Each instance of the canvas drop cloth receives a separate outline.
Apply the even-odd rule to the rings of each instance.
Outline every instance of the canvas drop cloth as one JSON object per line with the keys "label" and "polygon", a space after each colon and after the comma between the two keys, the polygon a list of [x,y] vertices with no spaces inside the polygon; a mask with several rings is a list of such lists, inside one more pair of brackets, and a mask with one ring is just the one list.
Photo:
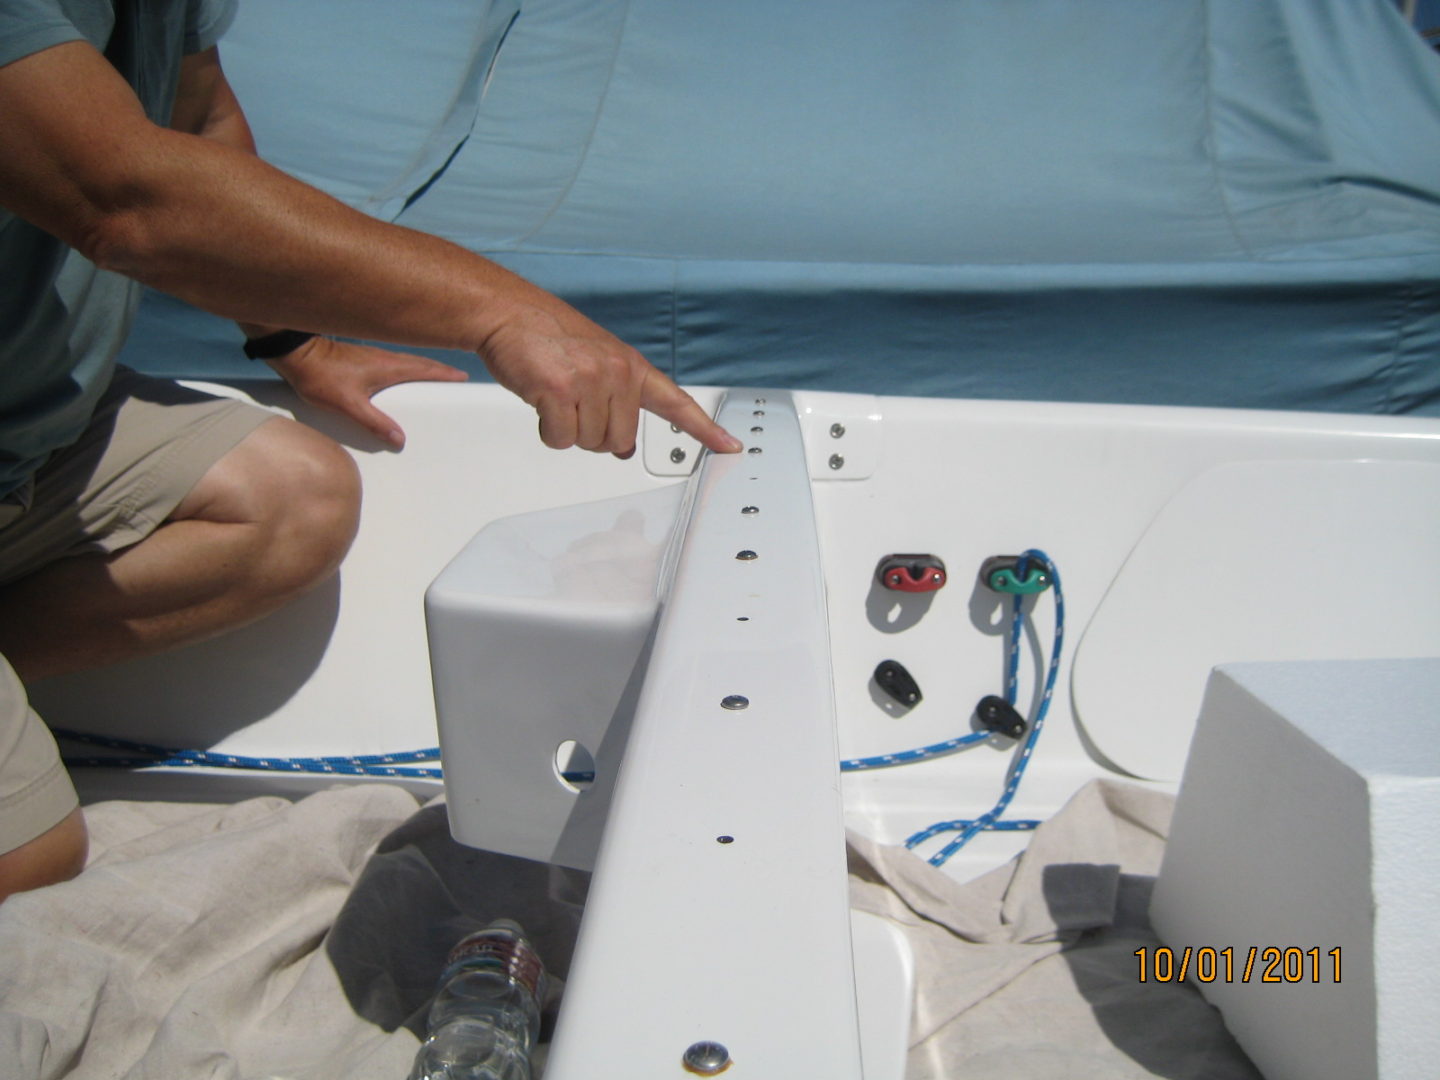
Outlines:
{"label": "canvas drop cloth", "polygon": [[[229,805],[109,802],[87,808],[94,841],[91,864],[77,881],[13,898],[0,906],[0,1074],[7,1080],[400,1080],[406,1075],[443,953],[462,934],[502,914],[521,918],[555,978],[543,1038],[553,1020],[584,902],[585,875],[459,847],[448,837],[442,805],[421,806],[399,787],[368,785],[335,788],[295,802],[265,797]],[[1137,984],[1134,948],[1151,940],[1143,914],[1171,806],[1170,799],[1127,786],[1099,782],[1084,789],[1036,835],[1025,856],[973,882],[959,885],[908,853],[854,838],[851,853],[854,903],[896,920],[912,936],[920,982],[909,1080],[1160,1077],[1253,1080],[1258,1077],[1197,993],[1188,987]]]}

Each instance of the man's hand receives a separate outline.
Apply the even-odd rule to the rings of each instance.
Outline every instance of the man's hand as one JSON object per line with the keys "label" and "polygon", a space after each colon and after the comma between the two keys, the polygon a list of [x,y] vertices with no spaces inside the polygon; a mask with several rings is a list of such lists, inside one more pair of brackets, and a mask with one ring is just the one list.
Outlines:
{"label": "man's hand", "polygon": [[562,449],[574,446],[627,458],[634,453],[641,408],[666,419],[716,453],[735,453],[744,445],[715,423],[690,396],[642,357],[640,353],[551,296],[542,306],[523,307],[488,335],[479,351],[494,379],[537,410],[541,440],[549,447]]}
{"label": "man's hand", "polygon": [[370,398],[383,389],[401,383],[415,381],[463,382],[469,377],[462,370],[429,358],[316,337],[285,356],[267,361],[306,403],[348,417],[398,450],[404,447],[405,436],[397,423],[373,404]]}

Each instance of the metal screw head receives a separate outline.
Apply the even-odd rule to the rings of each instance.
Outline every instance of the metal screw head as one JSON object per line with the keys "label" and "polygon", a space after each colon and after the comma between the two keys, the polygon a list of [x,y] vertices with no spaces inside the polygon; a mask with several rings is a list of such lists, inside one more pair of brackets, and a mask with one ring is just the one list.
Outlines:
{"label": "metal screw head", "polygon": [[736,554],[735,559],[743,561],[750,561],[758,558],[758,555],[755,551],[746,549],[741,551]]}
{"label": "metal screw head", "polygon": [[832,454],[828,460],[829,467],[833,470],[839,470],[844,466],[845,460],[843,456],[839,454]]}
{"label": "metal screw head", "polygon": [[755,399],[755,404],[759,405],[763,405],[766,403],[766,399],[763,397],[759,397]]}
{"label": "metal screw head", "polygon": [[716,1042],[702,1041],[692,1045],[683,1053],[682,1064],[686,1070],[701,1076],[715,1076],[729,1067],[731,1061],[727,1048]]}
{"label": "metal screw head", "polygon": [[672,463],[679,464],[685,460],[686,456],[686,451],[680,447],[675,447],[670,452],[669,456]]}
{"label": "metal screw head", "polygon": [[756,410],[752,412],[752,416],[757,417],[763,417],[766,415],[764,410]]}
{"label": "metal screw head", "polygon": [[846,430],[843,424],[836,422],[831,425],[829,432],[832,438],[839,439],[845,435]]}
{"label": "metal screw head", "polygon": [[748,453],[753,455],[757,455],[763,453],[763,449],[760,447],[748,447]]}
{"label": "metal screw head", "polygon": [[763,433],[764,429],[763,427],[758,425],[750,427],[750,432],[756,434]]}
{"label": "metal screw head", "polygon": [[681,428],[677,425],[672,423],[670,427],[671,432],[677,434],[681,432]]}
{"label": "metal screw head", "polygon": [[741,513],[747,515],[752,515],[759,512],[759,507],[751,505],[753,506],[746,506],[741,509]]}
{"label": "metal screw head", "polygon": [[750,703],[748,698],[742,695],[729,695],[722,699],[721,706],[726,709],[733,711],[747,709]]}

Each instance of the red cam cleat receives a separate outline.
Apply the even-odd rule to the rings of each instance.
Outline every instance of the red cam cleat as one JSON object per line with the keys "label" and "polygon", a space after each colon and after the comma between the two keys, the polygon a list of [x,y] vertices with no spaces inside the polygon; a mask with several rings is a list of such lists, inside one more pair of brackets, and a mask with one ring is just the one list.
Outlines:
{"label": "red cam cleat", "polygon": [[948,578],[943,561],[939,557],[929,554],[892,554],[882,558],[877,568],[876,577],[882,586],[891,590],[914,593],[933,592],[944,586]]}

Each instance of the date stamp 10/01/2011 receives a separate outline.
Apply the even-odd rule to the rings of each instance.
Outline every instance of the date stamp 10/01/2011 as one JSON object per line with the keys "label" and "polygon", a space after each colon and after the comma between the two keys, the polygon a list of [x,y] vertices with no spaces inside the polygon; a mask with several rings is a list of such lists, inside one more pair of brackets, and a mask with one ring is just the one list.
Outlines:
{"label": "date stamp 10/01/2011", "polygon": [[1242,949],[1186,946],[1175,948],[1164,946],[1145,946],[1134,951],[1139,963],[1138,982],[1259,983],[1264,984],[1341,983],[1341,948],[1335,947],[1330,949],[1271,946],[1251,946]]}

